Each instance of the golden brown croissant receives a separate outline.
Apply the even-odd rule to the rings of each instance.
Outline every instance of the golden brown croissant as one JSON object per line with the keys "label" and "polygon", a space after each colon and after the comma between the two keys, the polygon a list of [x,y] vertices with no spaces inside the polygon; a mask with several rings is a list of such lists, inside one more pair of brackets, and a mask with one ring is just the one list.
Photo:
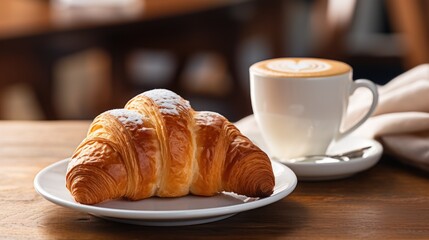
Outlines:
{"label": "golden brown croissant", "polygon": [[88,204],[95,204],[109,199],[124,198],[132,200],[139,200],[153,196],[166,197],[177,197],[189,194],[211,196],[223,191],[233,192],[252,197],[266,197],[272,194],[274,186],[274,177],[270,161],[267,155],[240,133],[238,129],[225,118],[217,113],[194,111],[186,100],[168,90],[157,89],[142,93],[129,101],[123,109],[110,110],[96,117],[90,127],[87,136],[75,151],[69,163],[66,176],[66,185],[77,202]]}

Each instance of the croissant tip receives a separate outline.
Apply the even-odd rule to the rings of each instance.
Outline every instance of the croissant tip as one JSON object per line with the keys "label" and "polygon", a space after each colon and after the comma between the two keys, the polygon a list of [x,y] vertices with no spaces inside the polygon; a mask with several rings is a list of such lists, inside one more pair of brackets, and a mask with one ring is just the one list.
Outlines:
{"label": "croissant tip", "polygon": [[255,195],[262,198],[269,197],[273,194],[275,185],[274,182],[275,181],[270,181],[264,180],[266,181],[262,181],[258,184],[259,188],[257,190]]}
{"label": "croissant tip", "polygon": [[72,189],[71,193],[75,201],[82,204],[91,205],[99,203],[98,199],[93,196],[94,195],[89,189],[85,189],[79,188],[81,189]]}
{"label": "croissant tip", "polygon": [[99,175],[92,174],[94,175],[85,175],[77,177],[71,176],[70,177],[68,186],[69,190],[75,201],[82,204],[91,205],[99,203],[106,199],[106,194],[110,195],[105,191],[109,189],[108,186],[109,185],[106,181],[102,181],[98,179]]}
{"label": "croissant tip", "polygon": [[97,203],[92,201],[83,194],[81,195],[75,195],[74,197],[75,201],[82,204],[91,205],[95,204]]}
{"label": "croissant tip", "polygon": [[264,191],[260,193],[260,197],[263,198],[270,197],[273,193],[275,191],[271,190],[267,190],[269,191]]}
{"label": "croissant tip", "polygon": [[266,187],[268,188],[262,188],[257,191],[255,195],[257,197],[264,198],[269,197],[274,193],[273,188],[272,188]]}

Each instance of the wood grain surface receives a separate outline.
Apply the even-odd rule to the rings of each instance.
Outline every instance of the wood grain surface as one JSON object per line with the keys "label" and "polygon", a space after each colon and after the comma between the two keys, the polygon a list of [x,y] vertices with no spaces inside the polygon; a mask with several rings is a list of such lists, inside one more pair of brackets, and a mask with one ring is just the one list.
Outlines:
{"label": "wood grain surface", "polygon": [[426,173],[404,166],[386,156],[372,169],[343,180],[316,182],[299,182],[295,191],[289,196],[276,203],[254,210],[244,212],[222,221],[200,225],[181,227],[148,227],[123,224],[112,222],[62,207],[56,205],[42,198],[33,188],[33,180],[37,172],[52,163],[70,156],[77,145],[85,135],[90,122],[74,121],[64,122],[0,122],[0,239],[218,239],[396,239],[429,239],[429,177]]}

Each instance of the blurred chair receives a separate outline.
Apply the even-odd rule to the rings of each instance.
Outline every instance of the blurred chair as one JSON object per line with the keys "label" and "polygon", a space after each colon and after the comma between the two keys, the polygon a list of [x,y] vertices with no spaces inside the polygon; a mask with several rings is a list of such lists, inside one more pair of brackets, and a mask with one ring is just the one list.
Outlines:
{"label": "blurred chair", "polygon": [[215,53],[223,57],[230,73],[235,92],[230,92],[221,97],[235,103],[236,101],[231,98],[244,95],[238,81],[235,53],[238,39],[237,32],[238,34],[237,22],[234,21],[223,12],[195,16],[190,16],[158,22],[152,26],[146,27],[144,31],[127,31],[127,33],[117,35],[111,38],[108,49],[111,54],[112,64],[113,95],[114,105],[121,107],[131,97],[136,94],[138,87],[131,77],[129,60],[134,52],[144,49],[167,51],[171,53],[176,63],[175,70],[172,77],[165,86],[158,85],[157,87],[167,88],[185,97],[194,94],[187,91],[183,88],[182,77],[188,63],[193,54],[204,51]]}
{"label": "blurred chair", "polygon": [[2,74],[0,77],[0,90],[8,86],[19,83],[25,83],[34,91],[36,99],[41,108],[43,114],[46,119],[59,119],[57,106],[55,98],[55,68],[57,61],[66,56],[100,45],[101,41],[83,36],[64,36],[57,38],[54,37],[45,39],[47,41],[14,41],[2,44],[0,48],[0,71]]}
{"label": "blurred chair", "polygon": [[[408,69],[419,64],[429,62],[429,18],[428,14],[429,6],[429,1],[423,0],[386,0],[382,3],[388,14],[387,19],[388,23],[394,31],[394,34],[399,33],[401,37],[400,45],[403,65]],[[354,57],[348,51],[347,41],[353,24],[357,17],[356,12],[359,4],[363,4],[365,2],[353,0],[323,0],[314,2],[313,11],[313,21],[312,29],[314,32],[316,41],[315,54],[318,56],[341,59],[349,59]],[[364,53],[365,59],[374,58],[383,58],[382,54],[383,50],[374,48],[371,56],[369,51]],[[371,38],[367,38],[368,45],[374,44]],[[390,45],[389,43],[385,42],[383,47]],[[375,45],[379,45],[378,41]],[[373,51],[380,50],[377,52]]]}
{"label": "blurred chair", "polygon": [[405,62],[408,69],[423,63],[429,63],[429,1],[425,0],[409,0],[405,1],[401,0],[387,0],[387,4],[390,15],[390,18],[396,31],[403,33],[404,47],[406,49]]}
{"label": "blurred chair", "polygon": [[[282,42],[281,33],[278,29],[281,19],[279,13],[283,10],[277,6],[283,2],[279,0],[270,0],[268,1],[249,1],[235,4],[225,9],[217,9],[179,17],[172,19],[167,19],[148,24],[143,31],[136,30],[114,36],[111,40],[108,48],[111,54],[112,62],[115,105],[120,106],[135,93],[136,87],[130,77],[128,61],[131,54],[140,49],[154,49],[171,52],[177,65],[172,78],[166,86],[161,86],[172,90],[185,97],[198,96],[198,93],[188,91],[183,83],[183,74],[189,60],[195,53],[206,52],[214,53],[223,58],[231,79],[231,89],[220,96],[205,96],[220,102],[226,107],[232,109],[233,115],[237,119],[251,113],[250,96],[248,89],[244,86],[240,78],[238,52],[244,30],[252,30],[254,26],[267,33],[275,55],[280,56]],[[234,10],[245,10],[248,6],[257,8],[258,17],[253,18],[254,22],[242,21],[234,15]],[[267,23],[264,29],[262,23]]]}
{"label": "blurred chair", "polygon": [[321,0],[315,1],[312,8],[311,31],[313,31],[314,39],[318,39],[314,44],[315,55],[330,58],[340,58],[344,57],[346,50],[346,36],[350,29],[356,8],[356,0]]}

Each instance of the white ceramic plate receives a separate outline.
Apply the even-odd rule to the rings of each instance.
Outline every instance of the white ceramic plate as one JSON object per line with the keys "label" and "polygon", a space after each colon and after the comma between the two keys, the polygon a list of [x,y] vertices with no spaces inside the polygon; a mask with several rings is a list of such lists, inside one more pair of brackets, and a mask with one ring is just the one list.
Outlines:
{"label": "white ceramic plate", "polygon": [[[366,150],[363,156],[359,158],[354,158],[349,161],[339,162],[320,163],[308,162],[297,162],[293,163],[287,162],[281,162],[294,171],[299,180],[310,181],[329,180],[345,178],[368,169],[375,165],[379,160],[383,152],[383,148],[381,144],[375,140],[353,136],[349,136],[331,145],[327,152],[329,154],[333,154],[342,153],[364,147],[370,146],[370,149]],[[254,133],[247,134],[250,139],[263,150],[269,154],[269,150],[264,142],[260,133],[252,132]]]}
{"label": "white ceramic plate", "polygon": [[35,190],[48,200],[56,204],[100,217],[115,221],[134,224],[157,226],[172,226],[189,225],[206,223],[224,219],[238,213],[267,205],[277,201],[290,194],[295,188],[297,183],[297,179],[294,173],[287,167],[279,163],[272,161],[272,165],[275,178],[275,187],[273,195],[269,197],[260,199],[254,198],[250,198],[229,193],[224,193],[211,197],[201,197],[189,195],[184,197],[176,198],[153,198],[137,201],[115,200],[107,201],[103,203],[95,205],[85,205],[75,202],[65,185],[65,177],[68,159],[64,159],[47,167],[38,173],[34,181]]}

